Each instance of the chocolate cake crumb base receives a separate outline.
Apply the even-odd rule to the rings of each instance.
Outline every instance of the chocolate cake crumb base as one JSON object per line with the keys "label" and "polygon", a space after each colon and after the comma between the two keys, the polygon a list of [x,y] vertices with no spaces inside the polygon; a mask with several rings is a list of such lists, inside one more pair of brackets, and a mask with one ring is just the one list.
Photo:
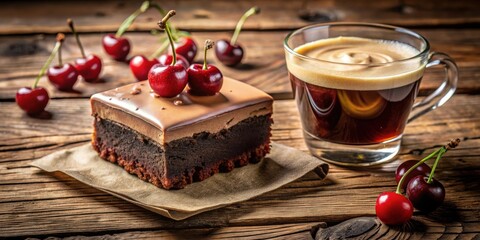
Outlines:
{"label": "chocolate cake crumb base", "polygon": [[94,132],[92,140],[93,147],[102,159],[115,163],[122,167],[128,172],[137,176],[143,180],[165,189],[180,189],[193,182],[202,181],[218,172],[230,172],[236,167],[244,166],[250,163],[257,163],[270,151],[270,126],[272,122],[270,115],[248,118],[247,119],[230,128],[217,133],[200,133],[190,137],[177,140],[162,145],[118,123],[96,117],[94,124]]}

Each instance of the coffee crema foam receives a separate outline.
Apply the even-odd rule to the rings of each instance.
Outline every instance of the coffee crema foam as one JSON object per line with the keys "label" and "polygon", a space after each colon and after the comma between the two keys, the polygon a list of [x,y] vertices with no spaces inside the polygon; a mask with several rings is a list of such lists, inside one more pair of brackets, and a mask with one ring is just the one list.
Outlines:
{"label": "coffee crema foam", "polygon": [[338,37],[334,38],[324,39],[302,45],[294,49],[294,51],[307,57],[321,60],[325,62],[304,59],[287,53],[287,65],[289,72],[298,78],[306,82],[323,87],[348,90],[376,90],[389,89],[403,86],[418,80],[422,77],[426,62],[419,59],[415,59],[402,62],[395,62],[406,59],[419,55],[419,51],[415,48],[407,44],[396,41],[372,39],[355,37]]}

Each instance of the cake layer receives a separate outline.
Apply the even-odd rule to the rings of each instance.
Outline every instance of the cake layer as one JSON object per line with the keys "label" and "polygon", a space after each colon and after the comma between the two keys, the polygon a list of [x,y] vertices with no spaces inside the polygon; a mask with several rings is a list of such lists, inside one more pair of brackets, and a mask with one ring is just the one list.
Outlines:
{"label": "cake layer", "polygon": [[258,162],[269,152],[270,128],[272,121],[269,114],[248,118],[227,129],[223,129],[215,133],[204,132],[198,133],[190,137],[186,137],[172,141],[162,145],[139,133],[119,123],[97,117],[94,123],[94,134],[92,143],[95,150],[99,152],[102,158],[121,166],[131,173],[137,175],[140,179],[150,182],[159,187],[167,189],[174,188],[182,188],[195,181],[201,181],[216,173],[230,171],[235,167],[243,166],[251,162]]}
{"label": "cake layer", "polygon": [[222,89],[216,96],[193,96],[184,91],[179,96],[172,98],[157,98],[146,81],[131,84],[101,93],[93,95],[91,99],[92,115],[100,118],[119,122],[161,144],[185,137],[191,137],[193,133],[206,132],[214,133],[232,126],[249,117],[266,115],[271,114],[273,99],[267,94],[247,84],[225,77]]}

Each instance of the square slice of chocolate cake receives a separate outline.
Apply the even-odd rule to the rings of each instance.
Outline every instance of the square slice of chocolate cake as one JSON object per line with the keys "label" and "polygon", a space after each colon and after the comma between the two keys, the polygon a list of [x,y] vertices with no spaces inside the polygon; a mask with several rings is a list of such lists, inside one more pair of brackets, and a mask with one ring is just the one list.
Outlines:
{"label": "square slice of chocolate cake", "polygon": [[96,94],[91,97],[92,114],[94,118],[94,131],[92,141],[93,148],[98,151],[101,158],[117,164],[130,173],[159,187],[167,189],[178,189],[196,181],[201,181],[219,172],[227,172],[244,165],[260,161],[269,151],[271,131],[272,98],[264,92],[244,83],[225,77],[222,90],[214,96],[192,96],[185,91],[173,98],[164,98],[156,96],[152,91],[147,81],[139,82]]}

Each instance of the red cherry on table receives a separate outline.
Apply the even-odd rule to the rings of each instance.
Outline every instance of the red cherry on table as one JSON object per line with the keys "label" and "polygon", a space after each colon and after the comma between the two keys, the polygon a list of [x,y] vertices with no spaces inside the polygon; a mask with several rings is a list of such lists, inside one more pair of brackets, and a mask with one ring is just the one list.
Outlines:
{"label": "red cherry on table", "polygon": [[[171,64],[173,59],[173,56],[169,54],[163,54],[158,58],[158,62],[162,65],[166,66]],[[188,69],[189,65],[190,65],[187,59],[181,55],[177,54],[176,56],[177,64],[181,64],[186,69]]]}
{"label": "red cherry on table", "polygon": [[215,53],[220,62],[227,66],[234,66],[240,63],[243,57],[244,53],[243,49],[240,45],[236,44],[235,45],[231,45],[229,41],[225,40],[220,40],[216,42],[215,49]]}
{"label": "red cherry on table", "polygon": [[23,110],[29,114],[34,115],[43,112],[49,100],[49,95],[45,88],[41,87],[36,87],[33,89],[29,87],[22,87],[17,91],[16,96],[16,102],[19,107]]}
{"label": "red cherry on table", "polygon": [[78,73],[75,67],[68,63],[66,63],[61,66],[57,66],[51,67],[48,69],[47,74],[49,80],[58,90],[65,91],[71,91],[78,78]]}
{"label": "red cherry on table", "polygon": [[427,182],[428,177],[421,175],[417,175],[411,179],[407,187],[407,195],[409,199],[412,203],[415,208],[426,213],[431,212],[437,208],[443,203],[445,196],[445,189],[443,185],[438,181],[432,178],[431,184]]}
{"label": "red cherry on table", "polygon": [[75,67],[77,71],[83,78],[86,82],[96,82],[99,78],[100,73],[102,68],[102,63],[101,59],[97,56],[93,54],[92,54],[90,55],[89,55],[85,58],[77,58],[75,61]]}
{"label": "red cherry on table", "polygon": [[154,65],[159,63],[159,62],[155,57],[151,60],[142,55],[140,55],[133,57],[130,61],[129,66],[131,71],[137,80],[140,81],[147,80],[148,78],[148,74],[150,70]]}
{"label": "red cherry on table", "polygon": [[[424,176],[428,176],[430,174],[431,170],[431,169],[427,164],[423,163],[420,165],[406,176],[404,181],[401,187],[401,189],[405,190],[410,180],[416,176],[420,175]],[[396,170],[395,177],[396,182],[399,183],[403,175],[412,167],[419,162],[416,160],[408,160],[399,165]]]}
{"label": "red cherry on table", "polygon": [[195,57],[197,53],[197,46],[194,40],[190,37],[181,37],[174,43],[176,51],[176,53],[182,56],[187,60],[189,64],[193,63]]}
{"label": "red cherry on table", "polygon": [[117,38],[114,34],[108,34],[103,37],[102,42],[104,49],[108,55],[109,55],[114,59],[118,61],[124,61],[126,58],[130,50],[130,42],[125,38],[121,37]]}
{"label": "red cherry on table", "polygon": [[187,72],[182,64],[178,63],[174,65],[168,65],[164,66],[160,64],[157,64],[152,67],[148,75],[148,79],[150,86],[155,93],[162,97],[168,97],[166,98],[174,97],[182,92],[187,84],[188,80]]}
{"label": "red cherry on table", "polygon": [[394,192],[384,192],[377,197],[375,208],[377,217],[384,223],[388,225],[398,225],[403,224],[409,221],[412,217],[414,208],[412,204],[409,199],[402,195]]}
{"label": "red cherry on table", "polygon": [[210,65],[208,65],[206,70],[203,69],[203,65],[199,64],[194,64],[189,67],[187,71],[188,77],[188,85],[190,89],[189,92],[194,95],[203,96],[209,96],[214,95],[219,92],[223,84],[223,75],[217,67]]}
{"label": "red cherry on table", "polygon": [[237,42],[238,37],[241,31],[243,25],[248,18],[253,15],[260,13],[260,8],[255,6],[246,11],[240,19],[237,24],[233,35],[230,41],[224,40],[219,40],[215,46],[215,53],[219,61],[223,64],[227,66],[234,66],[240,63],[243,57],[244,53],[243,49]]}

